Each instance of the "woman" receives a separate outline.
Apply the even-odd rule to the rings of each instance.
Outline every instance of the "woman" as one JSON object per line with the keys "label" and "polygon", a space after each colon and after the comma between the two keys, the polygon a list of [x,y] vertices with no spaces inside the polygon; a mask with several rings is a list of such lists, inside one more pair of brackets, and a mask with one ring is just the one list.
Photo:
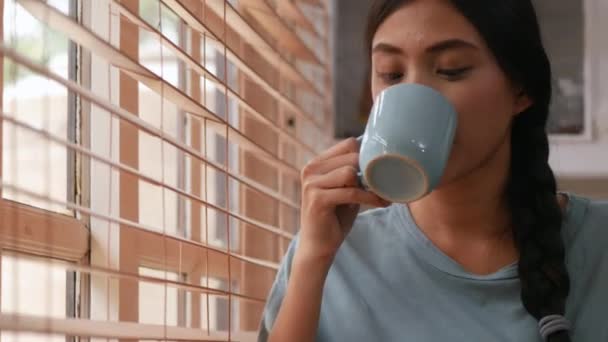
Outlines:
{"label": "woman", "polygon": [[[556,182],[548,163],[548,139],[545,130],[551,91],[551,69],[542,45],[535,12],[530,0],[379,0],[372,5],[368,32],[372,99],[386,87],[403,82],[423,84],[442,92],[459,112],[459,124],[452,153],[440,186],[428,196],[407,205],[391,205],[357,187],[357,142],[352,138],[333,147],[308,164],[302,172],[303,188],[301,230],[290,247],[276,279],[265,310],[260,335],[260,341],[419,341],[608,341],[608,204],[556,193]],[[359,204],[381,207],[355,216]]]}

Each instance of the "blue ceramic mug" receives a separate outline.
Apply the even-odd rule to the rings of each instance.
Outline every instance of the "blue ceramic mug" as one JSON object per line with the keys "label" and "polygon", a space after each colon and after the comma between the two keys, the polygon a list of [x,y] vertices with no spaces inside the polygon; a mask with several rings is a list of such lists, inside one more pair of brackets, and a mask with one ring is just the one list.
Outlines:
{"label": "blue ceramic mug", "polygon": [[419,84],[399,84],[385,89],[377,97],[371,112],[364,135],[360,138],[361,144],[359,160],[361,182],[364,187],[389,202],[407,203],[418,199],[431,192],[437,185],[443,173],[450,154],[457,126],[457,113],[449,101],[436,90]]}

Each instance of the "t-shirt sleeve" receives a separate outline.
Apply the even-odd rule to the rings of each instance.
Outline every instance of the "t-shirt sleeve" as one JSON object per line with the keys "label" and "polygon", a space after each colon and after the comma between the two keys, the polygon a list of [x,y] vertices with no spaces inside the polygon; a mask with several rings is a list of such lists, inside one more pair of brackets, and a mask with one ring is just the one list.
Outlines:
{"label": "t-shirt sleeve", "polygon": [[568,307],[574,323],[572,341],[608,341],[608,329],[604,323],[607,314],[608,290],[608,202],[593,200],[588,202],[584,218],[581,223],[576,229],[569,242],[572,247],[567,257],[571,281],[571,289],[568,299]]}
{"label": "t-shirt sleeve", "polygon": [[608,246],[608,201],[596,201],[588,201],[586,214],[581,226],[578,229],[576,238],[580,241],[578,245],[584,258],[582,259],[585,263],[587,267],[594,266],[608,268],[608,249],[605,247]]}
{"label": "t-shirt sleeve", "polygon": [[283,258],[276,277],[267,299],[260,324],[258,338],[258,342],[267,342],[269,333],[276,319],[286,291],[293,257],[297,244],[297,237],[292,240],[284,257]]}

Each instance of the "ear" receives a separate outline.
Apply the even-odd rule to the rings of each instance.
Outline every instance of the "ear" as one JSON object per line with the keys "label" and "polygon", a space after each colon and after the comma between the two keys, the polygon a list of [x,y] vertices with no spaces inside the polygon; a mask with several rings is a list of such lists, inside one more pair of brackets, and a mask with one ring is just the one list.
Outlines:
{"label": "ear", "polygon": [[514,110],[513,115],[516,116],[528,109],[533,103],[533,101],[532,100],[522,88],[518,88],[515,93],[515,97]]}

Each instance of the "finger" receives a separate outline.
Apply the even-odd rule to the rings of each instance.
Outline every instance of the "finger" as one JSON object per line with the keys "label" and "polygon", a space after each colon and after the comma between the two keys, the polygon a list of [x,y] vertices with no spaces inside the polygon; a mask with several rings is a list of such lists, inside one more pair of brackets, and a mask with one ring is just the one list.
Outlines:
{"label": "finger", "polygon": [[311,166],[311,174],[325,174],[331,172],[336,169],[346,166],[350,166],[356,168],[358,167],[359,157],[359,152],[352,152],[354,153],[349,153],[331,157],[321,162],[315,164]]}
{"label": "finger", "polygon": [[356,138],[350,138],[345,140],[344,140],[318,155],[315,159],[315,161],[322,161],[338,155],[350,153],[359,151],[360,145]]}
{"label": "finger", "polygon": [[357,170],[354,166],[346,165],[333,170],[326,174],[322,174],[311,177],[304,185],[304,191],[311,189],[321,188],[322,189],[340,188],[351,187],[358,187],[359,180],[358,179]]}
{"label": "finger", "polygon": [[310,199],[314,207],[319,208],[327,208],[336,207],[342,205],[353,205],[351,204],[365,205],[375,207],[386,207],[389,203],[383,200],[373,193],[357,188],[351,188],[316,189],[312,194]]}

